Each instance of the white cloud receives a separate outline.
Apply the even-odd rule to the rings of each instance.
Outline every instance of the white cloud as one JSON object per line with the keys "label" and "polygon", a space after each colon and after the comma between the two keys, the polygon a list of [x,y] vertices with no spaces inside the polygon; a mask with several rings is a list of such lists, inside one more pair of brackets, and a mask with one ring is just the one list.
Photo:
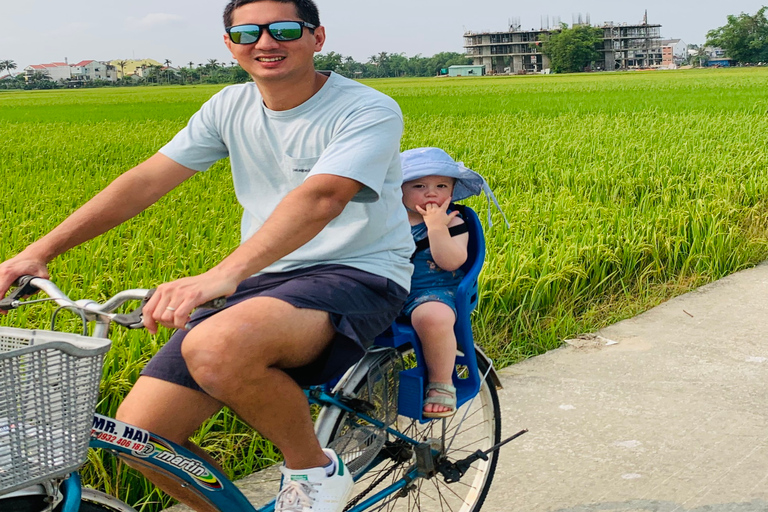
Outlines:
{"label": "white cloud", "polygon": [[180,15],[165,13],[150,13],[140,19],[136,18],[129,18],[126,20],[129,28],[132,28],[142,30],[148,30],[179,21],[183,19]]}

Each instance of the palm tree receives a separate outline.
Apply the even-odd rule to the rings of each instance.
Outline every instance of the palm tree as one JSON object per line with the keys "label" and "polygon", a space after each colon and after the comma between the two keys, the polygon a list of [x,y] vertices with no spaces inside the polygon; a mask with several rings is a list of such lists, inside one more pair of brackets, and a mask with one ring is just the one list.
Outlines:
{"label": "palm tree", "polygon": [[120,78],[123,79],[125,78],[124,69],[128,62],[127,60],[118,60],[120,61],[116,61],[117,66],[120,67],[121,71],[121,75]]}
{"label": "palm tree", "polygon": [[222,66],[217,59],[208,59],[208,62],[206,66],[210,72],[210,76],[214,77],[214,82],[216,82],[216,78],[218,74],[219,68],[220,70]]}
{"label": "palm tree", "polygon": [[166,67],[166,79],[167,83],[170,83],[170,70],[169,68],[172,63],[173,62],[169,59],[165,59],[164,62],[164,63]]}
{"label": "palm tree", "polygon": [[[8,70],[10,75],[10,70],[16,68],[16,64],[11,60],[1,60],[0,63],[0,72],[1,74],[4,70]],[[12,73],[11,76],[13,76]]]}
{"label": "palm tree", "polygon": [[16,63],[12,60],[6,60],[2,62],[2,67],[8,71],[11,77],[14,75],[10,72],[18,67],[17,66]]}

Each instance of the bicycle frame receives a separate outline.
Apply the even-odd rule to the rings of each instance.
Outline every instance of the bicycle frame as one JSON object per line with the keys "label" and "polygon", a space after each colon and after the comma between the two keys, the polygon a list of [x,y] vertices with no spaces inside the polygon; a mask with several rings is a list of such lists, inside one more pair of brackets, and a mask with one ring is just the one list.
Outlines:
{"label": "bicycle frame", "polygon": [[[246,512],[273,512],[274,501],[258,509],[251,505],[236,485],[218,470],[189,450],[148,431],[96,413],[93,420],[91,448],[101,448],[116,456],[121,454],[138,463],[143,463],[147,467],[168,473],[195,489],[214,506],[223,511],[236,510]],[[367,422],[414,446],[420,442],[392,429],[379,421],[353,409],[318,386],[306,391],[309,401],[314,404],[337,407],[348,413],[354,413]],[[405,476],[371,497],[352,508],[348,512],[361,512],[403,488],[418,476],[418,468],[412,467]],[[60,512],[78,512],[81,496],[80,477],[74,472],[62,487],[63,500]]]}

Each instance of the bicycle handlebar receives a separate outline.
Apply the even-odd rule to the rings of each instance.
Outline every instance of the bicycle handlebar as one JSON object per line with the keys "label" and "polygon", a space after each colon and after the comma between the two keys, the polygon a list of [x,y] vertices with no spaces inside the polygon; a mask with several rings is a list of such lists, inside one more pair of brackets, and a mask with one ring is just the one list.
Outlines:
{"label": "bicycle handlebar", "polygon": [[[138,328],[134,324],[141,323],[141,308],[151,295],[151,290],[143,289],[132,289],[119,292],[102,304],[89,300],[81,300],[75,301],[71,299],[50,280],[32,276],[22,276],[16,282],[17,288],[7,297],[0,300],[0,309],[7,310],[15,309],[24,304],[20,299],[41,291],[62,307],[76,309],[83,312],[89,320],[94,320],[106,318],[128,328]],[[120,315],[112,313],[123,304],[132,300],[142,300],[142,306],[128,315]]]}
{"label": "bicycle handlebar", "polygon": [[[83,312],[88,320],[104,323],[114,322],[126,328],[133,329],[143,328],[142,309],[152,296],[156,289],[132,289],[121,291],[101,304],[91,300],[83,300],[73,301],[50,280],[32,276],[22,276],[16,281],[17,288],[7,297],[0,299],[0,309],[8,311],[24,304],[19,300],[23,297],[35,294],[38,290],[43,292],[60,306],[78,310]],[[125,303],[132,300],[140,300],[142,304],[129,314],[118,314],[112,313]],[[223,296],[207,302],[198,307],[221,309],[226,304],[226,300]]]}

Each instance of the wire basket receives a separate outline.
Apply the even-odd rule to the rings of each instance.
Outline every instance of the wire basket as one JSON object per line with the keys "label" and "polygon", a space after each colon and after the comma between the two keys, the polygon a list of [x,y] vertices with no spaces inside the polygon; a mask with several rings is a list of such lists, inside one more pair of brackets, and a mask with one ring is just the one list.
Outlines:
{"label": "wire basket", "polygon": [[110,340],[64,333],[0,327],[0,494],[8,493],[48,479],[63,476],[75,470],[86,460],[91,428],[102,372],[103,354],[109,350]]}

